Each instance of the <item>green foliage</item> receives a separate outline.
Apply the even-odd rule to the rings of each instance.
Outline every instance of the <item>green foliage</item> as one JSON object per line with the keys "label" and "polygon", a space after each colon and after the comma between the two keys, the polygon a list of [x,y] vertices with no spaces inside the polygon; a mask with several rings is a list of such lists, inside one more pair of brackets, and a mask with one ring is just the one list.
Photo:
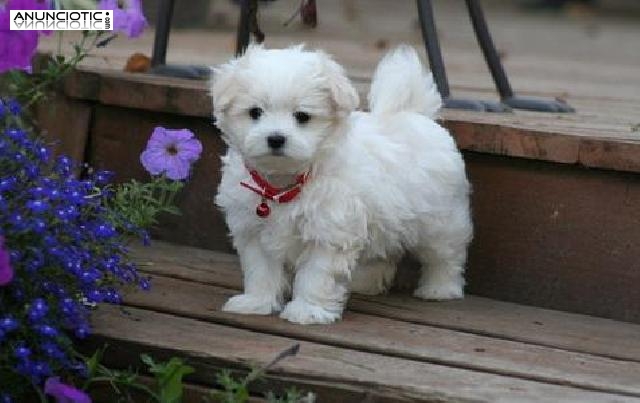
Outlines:
{"label": "green foliage", "polygon": [[305,396],[302,392],[293,387],[293,388],[287,390],[284,396],[280,397],[276,396],[273,392],[268,392],[267,399],[269,403],[297,403],[306,402],[310,403],[315,399],[307,396],[314,396],[310,395]]}
{"label": "green foliage", "polygon": [[[251,372],[247,377],[236,379],[229,370],[224,370],[217,374],[217,383],[223,389],[210,392],[210,396],[215,403],[248,403],[250,396],[248,388],[252,378],[257,373],[262,374],[262,368]],[[283,396],[278,396],[273,392],[269,391],[266,396],[268,403],[300,403],[311,400],[305,399],[304,395],[294,387],[287,390]]]}
{"label": "green foliage", "polygon": [[[94,48],[98,46],[112,34],[108,31],[82,31],[82,36],[80,42],[70,44],[73,51],[72,56],[66,56],[62,55],[59,49],[58,54],[48,59],[43,66],[35,66],[33,73],[29,74],[20,70],[12,70],[7,73],[5,85],[9,97],[17,99],[23,106],[27,110],[37,102],[45,100],[50,93],[61,80],[66,75],[78,65],[81,61],[85,59]],[[59,32],[59,39],[60,41],[59,46],[61,49],[62,32]]]}
{"label": "green foliage", "polygon": [[[299,351],[300,345],[297,344],[283,351],[270,362],[262,367],[254,368],[246,377],[239,379],[235,379],[230,371],[224,370],[217,375],[217,383],[223,390],[215,390],[210,393],[210,398],[217,403],[245,403],[249,401],[250,394],[248,388],[251,383],[257,380],[262,379],[268,370],[279,362],[288,357],[293,356]],[[284,396],[278,397],[272,392],[267,393],[267,398],[270,403],[292,403],[313,402],[313,397],[304,398],[302,393],[294,388],[286,391]]]}
{"label": "green foliage", "polygon": [[106,189],[110,197],[105,197],[104,204],[109,211],[111,221],[119,230],[127,232],[127,223],[131,223],[138,228],[147,229],[157,224],[157,216],[161,213],[167,213],[177,215],[181,214],[174,204],[175,198],[184,185],[182,182],[170,180],[163,176],[154,177],[150,182],[143,183],[135,180],[111,186]]}
{"label": "green foliage", "polygon": [[250,397],[248,389],[248,377],[243,379],[238,380],[233,377],[231,371],[227,370],[222,370],[216,377],[217,383],[222,387],[222,391],[211,391],[211,398],[218,403],[247,403]]}
{"label": "green foliage", "polygon": [[163,363],[157,363],[148,355],[144,354],[140,356],[142,360],[148,366],[150,371],[154,376],[156,381],[158,392],[157,396],[159,403],[178,403],[182,401],[183,387],[182,380],[184,376],[193,373],[194,369],[184,363],[181,359],[174,357],[167,362]]}
{"label": "green foliage", "polygon": [[[111,389],[114,401],[121,402],[135,402],[137,397],[141,394],[147,397],[149,402],[164,403],[181,403],[184,389],[183,377],[194,372],[192,367],[185,364],[183,360],[175,357],[166,362],[155,362],[151,356],[143,353],[140,357],[141,361],[146,365],[149,372],[154,375],[155,383],[153,388],[142,383],[138,373],[130,369],[126,370],[116,370],[110,369],[100,363],[104,354],[106,347],[97,351],[90,357],[85,357],[84,360],[87,367],[87,373],[88,377],[82,389],[86,391],[99,384],[107,384]],[[132,395],[135,391],[139,395]]]}
{"label": "green foliage", "polygon": [[162,403],[158,394],[148,387],[140,382],[138,374],[132,370],[116,370],[110,369],[102,364],[101,361],[107,346],[98,350],[90,357],[83,357],[87,370],[87,379],[82,387],[85,391],[89,390],[97,384],[108,384],[113,393],[113,402],[135,402],[131,392],[136,391],[145,395],[152,401]]}
{"label": "green foliage", "polygon": [[[235,379],[230,370],[224,370],[217,374],[217,383],[223,389],[210,392],[210,396],[215,403],[248,403],[250,396],[248,388],[250,383],[255,380],[259,380],[264,374],[263,369],[254,369],[249,375],[244,378]],[[273,392],[268,392],[266,398],[269,403],[292,403],[313,402],[312,398],[305,397],[305,395],[294,387],[285,391],[284,396],[278,396]]]}
{"label": "green foliage", "polygon": [[[146,396],[147,402],[162,403],[182,403],[184,387],[183,380],[184,376],[194,373],[194,369],[179,358],[174,357],[164,362],[156,362],[150,355],[142,354],[140,358],[154,378],[156,384],[150,387],[141,382],[139,374],[132,370],[116,370],[110,369],[101,364],[102,358],[107,347],[106,346],[89,357],[81,357],[87,368],[87,379],[81,389],[87,391],[100,384],[107,384],[113,393],[112,397],[114,402],[129,403],[139,401],[141,396]],[[216,375],[217,389],[211,391],[207,401],[218,403],[246,403],[250,400],[249,386],[252,382],[261,380],[269,369],[282,360],[297,353],[300,345],[295,345],[281,353],[267,365],[253,369],[247,376],[238,378],[234,377],[231,371],[224,370]],[[302,392],[293,388],[286,391],[283,396],[278,396],[272,392],[267,393],[267,400],[271,403],[310,403],[314,402],[313,395],[304,396]]]}

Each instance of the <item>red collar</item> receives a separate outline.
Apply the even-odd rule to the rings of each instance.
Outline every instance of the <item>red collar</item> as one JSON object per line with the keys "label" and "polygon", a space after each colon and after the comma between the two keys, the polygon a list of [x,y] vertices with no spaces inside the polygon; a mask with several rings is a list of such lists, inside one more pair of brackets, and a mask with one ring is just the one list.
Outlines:
{"label": "red collar", "polygon": [[301,191],[309,176],[309,171],[298,175],[297,176],[294,184],[281,188],[276,187],[272,185],[265,179],[254,169],[248,169],[250,175],[257,186],[241,181],[240,185],[263,197],[261,203],[257,206],[256,213],[259,217],[267,217],[270,213],[270,209],[265,200],[270,200],[279,203],[288,203],[295,199]]}

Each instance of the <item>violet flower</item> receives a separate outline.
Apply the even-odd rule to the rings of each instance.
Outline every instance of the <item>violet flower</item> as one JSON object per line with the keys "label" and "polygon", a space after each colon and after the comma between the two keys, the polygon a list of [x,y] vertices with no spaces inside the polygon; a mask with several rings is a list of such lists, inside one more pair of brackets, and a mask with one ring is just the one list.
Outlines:
{"label": "violet flower", "polygon": [[11,267],[10,260],[10,256],[9,252],[5,249],[4,242],[4,237],[0,234],[0,286],[6,286],[12,281],[14,274],[13,268]]}
{"label": "violet flower", "polygon": [[49,395],[55,398],[57,403],[91,403],[90,397],[85,393],[74,387],[60,382],[60,377],[51,377],[46,380],[44,390],[45,394]]}
{"label": "violet flower", "polygon": [[142,10],[141,0],[124,0],[125,7],[120,9],[118,0],[100,0],[98,7],[100,9],[109,10],[113,10],[113,30],[126,33],[129,38],[135,38],[141,35],[148,24]]}
{"label": "violet flower", "polygon": [[202,151],[202,144],[194,136],[193,132],[187,129],[173,130],[157,127],[154,130],[145,150],[140,156],[140,160],[145,169],[152,175],[157,175],[165,173],[168,178],[174,180],[182,180],[188,177],[191,165],[199,158]]}
{"label": "violet flower", "polygon": [[[22,70],[30,73],[32,68],[31,61],[36,51],[38,42],[39,31],[10,31],[10,10],[28,9],[33,10],[44,9],[48,9],[48,2],[36,0],[8,0],[3,7],[0,7],[0,73],[15,69]],[[42,33],[48,34],[49,32],[43,32]]]}

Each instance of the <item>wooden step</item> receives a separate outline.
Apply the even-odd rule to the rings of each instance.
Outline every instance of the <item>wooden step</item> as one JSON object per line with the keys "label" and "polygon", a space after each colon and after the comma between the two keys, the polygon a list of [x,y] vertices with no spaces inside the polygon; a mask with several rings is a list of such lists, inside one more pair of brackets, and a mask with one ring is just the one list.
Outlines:
{"label": "wooden step", "polygon": [[124,308],[103,307],[95,315],[96,336],[91,341],[92,346],[108,341],[111,346],[108,363],[117,366],[134,365],[140,352],[149,352],[162,358],[180,354],[199,370],[189,381],[212,387],[213,373],[221,368],[245,369],[268,362],[280,351],[296,343],[302,345],[299,354],[278,364],[267,376],[268,384],[254,384],[254,393],[290,385],[317,393],[320,402],[395,402],[399,401],[458,402],[574,401],[579,402],[640,401],[640,326],[631,324],[473,297],[454,302],[432,303],[398,295],[372,297],[354,296],[342,321],[330,326],[302,326],[289,323],[274,316],[245,316],[221,312],[219,308],[228,297],[238,292],[241,278],[236,257],[232,255],[156,242],[151,248],[135,249],[135,256],[141,268],[152,276],[152,290],[126,295]]}
{"label": "wooden step", "polygon": [[[474,240],[470,248],[467,276],[469,292],[496,299],[640,323],[640,294],[636,285],[640,282],[640,243],[633,241],[640,238],[640,203],[634,203],[640,196],[640,139],[631,128],[640,101],[576,97],[571,100],[580,109],[575,115],[520,112],[509,114],[491,114],[444,110],[442,122],[448,127],[462,149],[473,190],[472,197]],[[163,225],[154,235],[169,241],[232,253],[224,220],[212,201],[220,176],[219,157],[225,150],[220,134],[210,122],[211,107],[205,83],[147,75],[139,75],[96,69],[82,69],[66,83],[65,92],[71,101],[60,100],[58,109],[69,113],[57,115],[62,120],[67,116],[84,116],[69,123],[69,132],[75,134],[66,141],[71,150],[84,151],[87,140],[89,153],[86,157],[94,167],[116,171],[118,180],[149,178],[139,163],[139,156],[155,126],[190,128],[204,143],[204,152],[179,200],[184,215],[163,217]],[[485,97],[487,91],[463,87],[458,93]],[[356,82],[363,94],[368,85],[366,76]],[[404,265],[404,274],[416,277],[411,263]],[[81,126],[86,128],[85,139],[78,138]],[[57,121],[59,131],[66,125]]]}

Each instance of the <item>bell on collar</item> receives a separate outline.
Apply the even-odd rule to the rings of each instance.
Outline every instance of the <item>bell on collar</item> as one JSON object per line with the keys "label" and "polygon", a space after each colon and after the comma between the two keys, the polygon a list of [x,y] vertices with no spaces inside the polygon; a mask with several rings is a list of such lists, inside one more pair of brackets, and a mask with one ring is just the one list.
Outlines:
{"label": "bell on collar", "polygon": [[270,208],[267,203],[263,200],[257,207],[256,209],[256,213],[259,217],[263,218],[267,217],[270,213]]}

